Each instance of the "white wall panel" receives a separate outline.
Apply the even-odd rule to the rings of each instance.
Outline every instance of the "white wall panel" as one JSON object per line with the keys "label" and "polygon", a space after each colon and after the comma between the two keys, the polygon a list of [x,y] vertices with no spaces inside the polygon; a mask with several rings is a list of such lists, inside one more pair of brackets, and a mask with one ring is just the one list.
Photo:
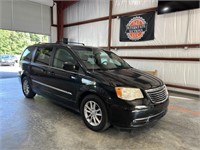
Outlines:
{"label": "white wall panel", "polygon": [[[200,88],[200,62],[196,62],[176,61],[167,61],[147,60],[127,60],[129,59],[125,60],[132,66],[138,69],[140,69],[146,71],[151,71],[155,70],[159,71],[157,72],[158,77],[165,81],[167,83],[175,84],[179,85],[188,86],[199,88]],[[137,57],[141,56],[146,57],[163,57],[184,58],[200,58],[200,48],[193,48],[191,49],[186,49],[188,50],[182,49],[149,49],[141,50],[143,49],[131,50],[113,50],[113,52],[120,56],[133,56]]]}
{"label": "white wall panel", "polygon": [[92,23],[76,26],[72,26],[72,27],[65,28],[65,37],[66,37],[70,40],[68,41],[79,42],[84,43],[84,44],[92,46],[103,46],[107,45],[108,37],[108,21],[102,21],[98,22]]}
{"label": "white wall panel", "polygon": [[51,35],[50,42],[52,43],[56,43],[57,41],[57,27],[51,27]]}
{"label": "white wall panel", "polygon": [[67,23],[71,23],[93,19],[101,17],[108,16],[109,14],[109,0],[79,0],[81,1],[71,6],[67,9],[65,11],[65,21],[64,19],[65,24]]}
{"label": "white wall panel", "polygon": [[200,44],[200,8],[198,9],[197,9],[189,11],[189,20],[188,25],[189,23],[188,27],[189,29],[188,33],[189,31],[188,38],[188,43],[195,43],[195,42]]}
{"label": "white wall panel", "polygon": [[[198,95],[200,98],[200,92],[199,91],[187,90],[178,88],[170,87],[168,85],[167,89],[170,91],[173,91],[178,92],[191,94]],[[199,88],[200,88],[200,87],[199,86]]]}
{"label": "white wall panel", "polygon": [[81,41],[80,41],[79,36],[79,26],[71,26],[73,27],[64,28],[64,36],[66,39],[67,37],[70,42],[83,42]]}
{"label": "white wall panel", "polygon": [[150,71],[157,70],[157,77],[161,78],[164,82],[173,84],[177,85],[188,86],[199,88],[200,88],[200,80],[199,76],[200,72],[200,63],[198,62],[193,62],[175,61],[164,61],[146,60],[125,60],[133,67],[142,70],[146,71]]}
{"label": "white wall panel", "polygon": [[118,14],[128,12],[140,10],[154,7],[157,7],[158,3],[158,0],[113,0],[113,14]]}
{"label": "white wall panel", "polygon": [[115,46],[119,46],[140,45],[157,45],[178,44],[189,44],[200,43],[200,9],[196,9],[194,10],[186,11],[174,13],[169,14],[159,15],[156,14],[155,21],[155,39],[150,41],[138,42],[120,42],[119,39],[120,23],[120,19],[113,19],[112,28],[112,45]]}
{"label": "white wall panel", "polygon": [[57,24],[57,3],[55,3],[53,7],[53,24]]}
{"label": "white wall panel", "polygon": [[43,5],[25,0],[0,0],[0,16],[1,22],[0,27],[1,29],[5,29],[19,31],[26,32],[30,32],[50,35],[50,30],[51,25],[50,20],[50,7],[48,6]]}
{"label": "white wall panel", "polygon": [[[155,21],[155,39],[151,41],[139,42],[120,42],[119,39],[120,23],[120,19],[112,19],[112,27],[111,46],[137,46],[159,45],[182,44],[189,44],[200,43],[200,9],[194,9],[196,10],[184,11],[169,14],[159,15],[156,14]],[[200,88],[200,62],[174,61],[166,61],[144,60],[127,60],[131,66],[143,70],[150,71],[154,70],[158,70],[158,77],[162,79],[167,83],[193,87]],[[86,45],[99,46],[107,46],[108,30],[108,21],[92,23],[76,26],[65,28],[65,36],[69,38],[72,41],[76,41],[85,43]],[[65,23],[70,23],[92,19],[104,16],[108,16],[109,0],[103,0],[101,4],[97,4],[97,0],[93,1],[89,0],[81,0],[81,1],[72,6],[65,11]],[[115,51],[114,52],[121,56],[130,56],[153,57],[191,58],[200,58],[200,48],[179,49],[137,49],[131,50],[123,49]],[[158,0],[113,0],[113,14],[117,14],[155,7],[157,7]],[[105,5],[105,9],[100,10],[99,7]],[[187,90],[183,90],[184,92],[195,93]]]}
{"label": "white wall panel", "polygon": [[65,24],[70,23],[79,22],[79,5],[81,4],[78,4],[82,2],[80,0],[79,2],[74,4],[66,9],[65,8],[64,15],[64,22]]}
{"label": "white wall panel", "polygon": [[186,49],[178,48],[180,49],[175,48],[177,49],[139,49],[129,50],[125,49],[115,50],[112,51],[116,53],[120,56],[135,56],[152,57],[165,57],[182,58],[200,58],[200,48],[190,48]]}

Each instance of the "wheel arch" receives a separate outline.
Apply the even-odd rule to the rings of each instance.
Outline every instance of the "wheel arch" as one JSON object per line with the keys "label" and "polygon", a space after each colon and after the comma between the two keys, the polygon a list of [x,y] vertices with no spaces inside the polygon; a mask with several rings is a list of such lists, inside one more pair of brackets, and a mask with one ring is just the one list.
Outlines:
{"label": "wheel arch", "polygon": [[108,102],[110,98],[105,90],[99,89],[97,90],[90,90],[83,92],[80,94],[79,95],[77,99],[78,103],[78,109],[80,110],[81,103],[84,98],[89,95],[95,95],[99,97],[101,100],[102,98],[102,100],[105,105],[108,111],[109,109],[109,103]]}
{"label": "wheel arch", "polygon": [[[86,126],[91,129],[95,131],[103,131],[107,129],[111,125],[110,120],[110,116],[109,107],[108,103],[106,103],[105,99],[101,98],[103,97],[99,95],[101,94],[95,93],[97,92],[88,91],[86,92],[85,92],[80,96],[79,103],[79,109],[84,122],[85,122]],[[91,101],[91,98],[94,98],[94,100],[92,100],[100,106],[97,107],[101,108],[102,114],[102,118],[101,122],[97,127],[92,125],[89,120],[89,123],[87,119],[87,116],[85,116],[85,109],[84,107],[86,103],[87,102]],[[83,99],[88,96],[91,95],[89,98],[90,99]]]}
{"label": "wheel arch", "polygon": [[30,75],[27,71],[23,71],[19,74],[21,74],[20,77],[21,75],[20,79],[21,77],[21,82],[24,77],[28,77],[29,80],[31,78],[29,77]]}
{"label": "wheel arch", "polygon": [[81,103],[84,98],[89,95],[93,95],[91,94],[98,96],[100,96],[94,91],[87,91],[83,92],[83,93],[79,95],[78,100],[78,109],[80,110]]}
{"label": "wheel arch", "polygon": [[22,74],[21,76],[21,80],[22,82],[23,78],[27,76],[28,75]]}

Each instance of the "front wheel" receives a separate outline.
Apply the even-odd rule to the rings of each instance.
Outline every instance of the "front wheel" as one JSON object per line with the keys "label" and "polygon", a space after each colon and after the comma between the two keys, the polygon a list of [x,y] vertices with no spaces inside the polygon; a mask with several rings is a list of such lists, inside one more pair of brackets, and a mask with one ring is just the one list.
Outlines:
{"label": "front wheel", "polygon": [[94,131],[101,131],[106,130],[109,126],[107,110],[104,103],[98,96],[94,95],[87,95],[83,100],[80,107],[81,111],[82,118],[87,127]]}
{"label": "front wheel", "polygon": [[22,90],[25,96],[25,97],[30,98],[32,98],[37,94],[33,92],[31,86],[27,77],[24,77],[22,80]]}

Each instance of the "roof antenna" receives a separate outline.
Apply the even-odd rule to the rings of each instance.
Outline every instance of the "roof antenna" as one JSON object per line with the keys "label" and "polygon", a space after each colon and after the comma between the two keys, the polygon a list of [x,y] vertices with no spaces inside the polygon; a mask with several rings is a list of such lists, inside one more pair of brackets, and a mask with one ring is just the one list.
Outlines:
{"label": "roof antenna", "polygon": [[64,38],[60,40],[55,43],[62,44],[68,44],[68,38]]}
{"label": "roof antenna", "polygon": [[65,44],[68,44],[68,38],[63,38],[62,42]]}

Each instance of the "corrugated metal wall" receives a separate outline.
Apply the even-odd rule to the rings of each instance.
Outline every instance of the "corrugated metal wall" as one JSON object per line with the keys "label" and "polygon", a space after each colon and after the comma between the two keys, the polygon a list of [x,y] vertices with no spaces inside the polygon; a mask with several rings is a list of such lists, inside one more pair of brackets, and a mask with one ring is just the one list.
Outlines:
{"label": "corrugated metal wall", "polygon": [[[184,11],[175,13],[160,15],[156,14],[155,23],[155,40],[142,42],[120,42],[119,39],[120,23],[120,19],[112,19],[112,27],[111,46],[136,46],[136,45],[140,46],[178,44],[189,44],[200,43],[200,9],[196,9],[194,10]],[[168,83],[199,88],[200,88],[200,62],[172,61],[165,61],[143,60],[127,60],[131,66],[143,70],[158,70],[158,77],[162,79]],[[86,45],[97,46],[107,46],[108,40],[108,21],[100,21],[98,22],[74,26],[65,28],[65,37],[67,37],[72,41],[76,41],[85,43]],[[65,23],[72,23],[92,19],[109,15],[109,0],[81,0],[81,1],[72,6],[65,11]],[[131,50],[123,49],[119,49],[114,52],[122,56],[163,57],[173,57],[177,58],[181,57],[190,58],[194,57],[196,58],[200,58],[200,48],[191,48],[187,49],[176,48],[172,49],[135,49]],[[113,14],[117,14],[127,12],[139,10],[148,8],[157,7],[157,0],[113,0]]]}

